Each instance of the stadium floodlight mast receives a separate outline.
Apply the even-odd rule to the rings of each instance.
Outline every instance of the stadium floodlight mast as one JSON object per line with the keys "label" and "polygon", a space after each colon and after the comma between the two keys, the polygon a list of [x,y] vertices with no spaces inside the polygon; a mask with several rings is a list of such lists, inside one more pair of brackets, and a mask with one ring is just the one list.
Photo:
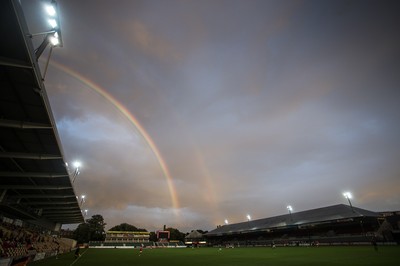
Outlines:
{"label": "stadium floodlight mast", "polygon": [[48,57],[46,61],[45,69],[44,70],[42,79],[44,79],[46,75],[49,62],[52,53],[53,47],[62,47],[63,45],[61,34],[59,15],[57,2],[55,0],[51,0],[51,2],[45,5],[44,10],[46,11],[47,19],[50,28],[45,31],[37,33],[29,33],[26,35],[30,38],[37,36],[45,36],[43,41],[35,51],[36,60],[39,60],[40,57],[50,43],[50,49]]}
{"label": "stadium floodlight mast", "polygon": [[226,221],[224,221],[227,226],[229,223],[227,219],[224,220]]}
{"label": "stadium floodlight mast", "polygon": [[344,192],[343,195],[346,199],[347,197],[347,199],[352,210],[354,213],[354,210],[352,204],[350,200],[352,198],[352,194],[349,192]]}
{"label": "stadium floodlight mast", "polygon": [[290,218],[292,221],[292,213],[293,209],[291,205],[288,205],[287,207],[288,213],[289,211]]}
{"label": "stadium floodlight mast", "polygon": [[88,209],[84,209],[86,210],[82,210],[83,215],[86,216],[88,213]]}
{"label": "stadium floodlight mast", "polygon": [[81,165],[82,164],[78,161],[74,161],[76,162],[73,162],[73,167],[74,165],[75,169],[73,173],[73,178],[72,183],[74,183],[76,178],[80,173],[79,169]]}
{"label": "stadium floodlight mast", "polygon": [[249,221],[251,220],[251,217],[248,213],[246,217],[248,222]]}
{"label": "stadium floodlight mast", "polygon": [[80,207],[82,207],[84,202],[85,202],[85,199],[86,195],[81,195],[81,198]]}

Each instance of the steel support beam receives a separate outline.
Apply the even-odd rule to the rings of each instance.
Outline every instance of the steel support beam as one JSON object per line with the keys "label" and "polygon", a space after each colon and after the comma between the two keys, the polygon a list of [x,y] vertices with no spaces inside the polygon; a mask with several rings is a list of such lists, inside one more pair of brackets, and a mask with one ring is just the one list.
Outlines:
{"label": "steel support beam", "polygon": [[0,189],[4,189],[23,190],[61,190],[72,189],[72,187],[64,186],[66,187],[56,186],[42,186],[24,185],[0,185]]}
{"label": "steel support beam", "polygon": [[55,206],[42,206],[40,207],[47,211],[48,210],[72,210],[70,209],[74,210],[75,208],[75,211],[79,209],[80,210],[78,206],[63,207]]}
{"label": "steel support beam", "polygon": [[9,152],[0,152],[0,158],[6,158],[25,159],[29,159],[46,160],[61,159],[63,158],[59,155],[44,154],[36,153],[27,153]]}
{"label": "steel support beam", "polygon": [[8,120],[4,119],[0,119],[0,127],[5,127],[23,129],[51,129],[53,128],[51,124],[37,123],[30,122],[24,121]]}
{"label": "steel support beam", "polygon": [[80,211],[79,213],[73,214],[74,213],[68,214],[69,213],[61,214],[43,214],[43,217],[64,217],[77,218],[82,217],[82,213]]}
{"label": "steel support beam", "polygon": [[64,177],[68,177],[70,176],[66,173],[49,173],[31,172],[0,172],[0,177],[19,177],[36,178],[34,177],[41,178],[53,178]]}
{"label": "steel support beam", "polygon": [[64,198],[74,198],[77,196],[73,195],[55,195],[37,194],[27,194],[25,195],[16,195],[8,197],[10,198],[27,198],[31,199],[38,198],[47,198],[51,199]]}
{"label": "steel support beam", "polygon": [[50,205],[64,205],[77,204],[77,202],[75,201],[72,202],[72,201],[67,202],[63,201],[52,200],[51,202],[42,202],[44,201],[38,202],[31,201],[26,205],[33,206],[40,206],[45,205],[43,206]]}
{"label": "steel support beam", "polygon": [[3,57],[0,56],[0,65],[4,66],[8,66],[20,68],[25,68],[32,69],[32,66],[27,63],[26,62],[14,59]]}
{"label": "steel support beam", "polygon": [[43,212],[43,214],[44,216],[49,215],[76,215],[82,211],[78,210],[56,210],[48,211],[44,209]]}

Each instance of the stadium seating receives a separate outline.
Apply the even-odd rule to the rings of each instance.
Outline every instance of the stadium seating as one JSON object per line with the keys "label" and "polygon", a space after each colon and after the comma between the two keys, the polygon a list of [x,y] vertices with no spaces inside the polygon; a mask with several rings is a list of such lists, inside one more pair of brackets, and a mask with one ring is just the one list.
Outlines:
{"label": "stadium seating", "polygon": [[21,226],[17,226],[4,222],[0,222],[0,256],[4,258],[18,258],[27,257],[29,254],[44,253],[46,257],[55,255],[56,252],[63,253],[71,251],[71,247],[61,239],[52,236],[48,234],[40,233],[36,230],[29,228],[25,228]]}

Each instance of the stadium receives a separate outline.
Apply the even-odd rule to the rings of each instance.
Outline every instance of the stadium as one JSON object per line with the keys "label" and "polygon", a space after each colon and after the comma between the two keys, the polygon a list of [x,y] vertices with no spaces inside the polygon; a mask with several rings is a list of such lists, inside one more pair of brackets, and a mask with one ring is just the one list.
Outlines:
{"label": "stadium", "polygon": [[[82,253],[82,258],[74,260],[73,253],[77,246],[77,242],[69,237],[62,237],[61,226],[65,224],[77,224],[85,222],[85,212],[82,208],[82,204],[75,192],[73,183],[79,172],[79,166],[71,167],[65,164],[63,151],[43,81],[46,71],[42,72],[38,64],[38,59],[48,47],[62,46],[61,33],[58,28],[43,33],[46,37],[39,47],[35,49],[19,1],[15,0],[5,0],[0,2],[0,34],[7,37],[0,42],[0,76],[1,82],[0,109],[0,178],[1,182],[0,211],[0,265],[11,265],[24,264],[33,260],[48,265],[129,265],[133,263],[140,265],[171,263],[175,265],[186,265],[189,259],[193,265],[246,265],[257,256],[263,259],[274,260],[273,256],[278,256],[277,263],[288,254],[281,251],[272,254],[269,249],[240,249],[250,247],[342,246],[357,245],[369,246],[364,250],[347,252],[340,250],[345,258],[350,259],[361,254],[369,254],[373,243],[392,248],[382,252],[382,256],[371,258],[365,255],[372,263],[381,262],[391,263],[398,258],[398,247],[392,247],[400,243],[400,211],[376,212],[341,204],[267,218],[220,226],[202,235],[198,233],[189,234],[187,246],[191,249],[173,249],[186,246],[169,239],[169,231],[157,244],[150,241],[148,232],[124,232],[108,231],[105,242],[91,243],[90,248]],[[303,249],[297,256],[295,261],[280,265],[294,265],[316,251]],[[148,247],[149,251],[144,252],[142,261],[138,261],[138,256],[132,257],[132,250],[141,247]],[[221,247],[235,248],[240,251],[227,251],[225,257],[220,256]],[[334,261],[336,249],[331,255],[324,254],[320,255]],[[209,247],[204,249],[194,250],[192,243],[200,243],[197,247]],[[209,263],[205,258],[211,258],[216,264]],[[85,261],[88,257],[99,259]],[[116,258],[122,259],[116,263]]]}

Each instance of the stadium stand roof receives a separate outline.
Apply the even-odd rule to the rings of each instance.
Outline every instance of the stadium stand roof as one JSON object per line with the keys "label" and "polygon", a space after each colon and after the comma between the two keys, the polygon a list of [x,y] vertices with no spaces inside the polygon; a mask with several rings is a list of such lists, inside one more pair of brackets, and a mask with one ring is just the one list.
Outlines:
{"label": "stadium stand roof", "polygon": [[334,222],[344,221],[355,218],[366,217],[379,217],[380,215],[374,212],[342,204],[331,206],[288,214],[245,222],[226,225],[220,227],[205,234],[207,236],[217,236],[231,234],[250,233],[252,232],[265,231],[282,228],[289,228],[295,226],[302,226],[314,224],[320,224]]}
{"label": "stadium stand roof", "polygon": [[73,188],[68,170],[64,162],[62,148],[38,64],[37,58],[23,13],[19,1],[11,0],[2,0],[0,4],[0,72],[0,204],[0,213],[9,217],[24,220],[42,221],[51,224],[65,224],[80,223],[84,221],[77,197]]}
{"label": "stadium stand roof", "polygon": [[202,238],[203,236],[203,234],[196,230],[194,230],[186,236],[185,235],[185,239],[193,239]]}

